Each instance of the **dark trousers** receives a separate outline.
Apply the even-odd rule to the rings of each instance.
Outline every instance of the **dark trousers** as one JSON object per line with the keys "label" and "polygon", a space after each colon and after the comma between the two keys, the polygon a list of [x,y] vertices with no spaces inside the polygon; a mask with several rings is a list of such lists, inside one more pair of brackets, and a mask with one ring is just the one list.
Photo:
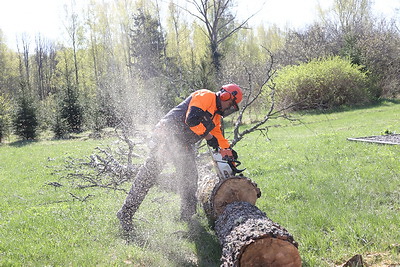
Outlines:
{"label": "dark trousers", "polygon": [[188,145],[174,137],[158,134],[153,139],[153,143],[149,156],[139,170],[134,180],[131,188],[118,215],[123,225],[123,220],[127,223],[131,223],[134,214],[137,210],[147,194],[151,187],[155,185],[159,175],[162,171],[164,166],[169,162],[174,165],[178,178],[173,181],[179,183],[178,187],[181,198],[181,219],[188,220],[196,213],[196,208],[197,200],[196,196],[198,175],[195,159],[196,154],[193,145]]}

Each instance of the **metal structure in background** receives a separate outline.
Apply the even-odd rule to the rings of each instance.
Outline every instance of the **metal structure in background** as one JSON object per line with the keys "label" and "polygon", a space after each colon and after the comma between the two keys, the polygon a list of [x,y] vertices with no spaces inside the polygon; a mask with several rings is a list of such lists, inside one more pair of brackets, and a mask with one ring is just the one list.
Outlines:
{"label": "metal structure in background", "polygon": [[373,143],[383,144],[392,145],[400,145],[400,134],[389,134],[387,135],[373,136],[365,137],[351,138],[347,138],[347,140],[352,141],[366,142]]}

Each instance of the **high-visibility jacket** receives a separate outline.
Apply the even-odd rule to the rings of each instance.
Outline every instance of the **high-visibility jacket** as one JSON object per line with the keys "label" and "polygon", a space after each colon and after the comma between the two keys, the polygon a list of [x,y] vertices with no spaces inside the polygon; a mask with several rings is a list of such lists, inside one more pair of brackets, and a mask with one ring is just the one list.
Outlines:
{"label": "high-visibility jacket", "polygon": [[206,136],[209,133],[217,138],[220,148],[224,149],[230,146],[229,141],[223,136],[221,128],[221,116],[218,110],[220,102],[215,93],[206,89],[202,89],[193,93],[177,106],[167,113],[161,121],[162,124],[167,126],[178,138],[185,142],[191,143],[195,143]]}

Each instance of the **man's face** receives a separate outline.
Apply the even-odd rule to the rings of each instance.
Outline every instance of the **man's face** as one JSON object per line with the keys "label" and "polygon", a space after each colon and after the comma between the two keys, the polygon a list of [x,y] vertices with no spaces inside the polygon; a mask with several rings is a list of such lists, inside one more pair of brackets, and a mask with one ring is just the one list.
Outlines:
{"label": "man's face", "polygon": [[230,99],[226,101],[221,101],[221,110],[223,113],[225,117],[233,113],[234,112],[239,110],[238,106],[234,99]]}

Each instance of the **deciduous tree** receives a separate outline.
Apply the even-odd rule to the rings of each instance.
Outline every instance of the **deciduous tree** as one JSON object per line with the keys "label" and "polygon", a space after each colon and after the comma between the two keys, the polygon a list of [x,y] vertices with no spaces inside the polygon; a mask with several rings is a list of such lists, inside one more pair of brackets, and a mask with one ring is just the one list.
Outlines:
{"label": "deciduous tree", "polygon": [[1,29],[0,30],[0,94],[8,94],[9,96],[13,96],[17,94],[17,90],[18,84],[17,80],[18,74],[18,58],[16,54],[12,50],[7,47],[5,38],[3,36]]}
{"label": "deciduous tree", "polygon": [[11,120],[11,104],[9,98],[4,95],[0,93],[0,143],[2,142],[4,138],[8,136],[10,132]]}
{"label": "deciduous tree", "polygon": [[222,55],[221,50],[221,46],[226,40],[237,32],[245,27],[251,16],[241,22],[238,22],[236,16],[232,12],[234,1],[232,0],[186,0],[187,2],[192,4],[198,13],[194,13],[187,9],[187,11],[202,22],[205,28],[204,32],[208,39],[209,43],[209,48],[212,65],[215,69],[216,81],[220,80],[221,60]]}

